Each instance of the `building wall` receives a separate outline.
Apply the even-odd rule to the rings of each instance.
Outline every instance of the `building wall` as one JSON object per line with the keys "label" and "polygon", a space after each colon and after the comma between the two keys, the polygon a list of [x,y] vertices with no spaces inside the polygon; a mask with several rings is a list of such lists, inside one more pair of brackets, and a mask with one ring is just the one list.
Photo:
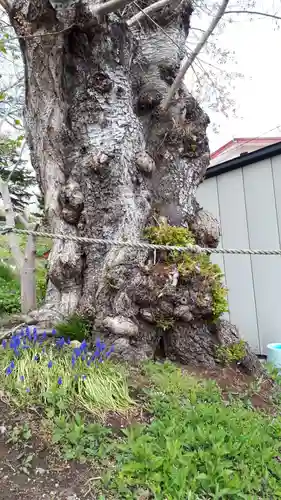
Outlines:
{"label": "building wall", "polygon": [[[220,220],[222,233],[220,245],[225,248],[279,249],[281,244],[281,155],[205,180],[198,189],[198,200],[204,208],[212,213]],[[225,275],[225,281],[229,291],[228,297],[229,303],[229,319],[238,326],[242,337],[246,339],[257,353],[266,355],[266,345],[271,342],[281,342],[281,256],[226,255],[212,255],[212,260],[220,265]]]}

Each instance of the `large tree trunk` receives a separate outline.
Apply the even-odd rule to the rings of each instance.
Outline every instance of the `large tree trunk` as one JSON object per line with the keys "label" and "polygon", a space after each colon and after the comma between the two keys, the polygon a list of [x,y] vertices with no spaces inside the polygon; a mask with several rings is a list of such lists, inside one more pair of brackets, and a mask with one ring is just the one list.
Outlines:
{"label": "large tree trunk", "polygon": [[[161,103],[174,79],[182,58],[192,10],[190,0],[173,0],[152,16],[159,26],[146,18],[130,28],[125,21],[138,12],[133,2],[121,12],[98,18],[93,15],[93,7],[100,2],[83,0],[67,7],[43,0],[16,0],[10,18],[20,40],[25,67],[26,99],[25,120],[32,160],[45,200],[45,207],[52,232],[99,238],[138,241],[155,210],[176,225],[191,224],[199,243],[217,243],[217,234],[213,239],[213,224],[210,233],[197,214],[195,191],[203,177],[209,160],[209,152],[206,134],[208,118],[184,87],[180,88],[167,111],[163,111]],[[96,329],[115,343],[116,349],[129,358],[140,359],[153,356],[160,338],[142,301],[141,292],[135,292],[149,286],[143,266],[147,258],[147,253],[124,248],[106,248],[55,240],[50,260],[50,284],[46,306],[51,320],[78,311],[92,318]],[[206,331],[206,311],[201,314],[197,312],[186,319],[187,329],[181,324],[179,331],[175,328],[173,333],[178,338],[189,335],[190,323],[195,331]],[[175,356],[177,341],[171,336],[166,345],[168,355]],[[160,305],[150,300],[150,308],[169,307],[162,297]],[[153,0],[139,0],[139,5],[145,9]],[[206,352],[206,345],[202,345],[201,354]]]}

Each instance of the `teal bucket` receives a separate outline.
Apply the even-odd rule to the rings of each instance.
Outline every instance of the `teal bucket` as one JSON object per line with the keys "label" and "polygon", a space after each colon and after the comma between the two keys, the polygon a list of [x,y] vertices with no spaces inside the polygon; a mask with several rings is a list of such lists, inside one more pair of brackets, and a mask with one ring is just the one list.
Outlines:
{"label": "teal bucket", "polygon": [[273,365],[275,367],[279,369],[281,369],[281,343],[272,343],[267,345],[267,353],[268,351],[267,357],[267,361]]}

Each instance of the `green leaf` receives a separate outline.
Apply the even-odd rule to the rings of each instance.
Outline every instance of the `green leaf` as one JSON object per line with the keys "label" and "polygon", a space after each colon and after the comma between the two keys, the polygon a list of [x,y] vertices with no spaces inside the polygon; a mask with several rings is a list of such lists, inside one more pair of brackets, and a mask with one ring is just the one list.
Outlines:
{"label": "green leaf", "polygon": [[6,46],[5,48],[4,40],[1,40],[0,38],[0,52],[4,53],[5,54],[7,53]]}

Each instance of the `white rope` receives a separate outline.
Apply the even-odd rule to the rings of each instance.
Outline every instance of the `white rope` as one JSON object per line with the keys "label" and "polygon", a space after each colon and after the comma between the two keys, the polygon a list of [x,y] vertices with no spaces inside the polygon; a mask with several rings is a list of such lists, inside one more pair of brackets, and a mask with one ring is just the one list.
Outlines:
{"label": "white rope", "polygon": [[58,234],[28,229],[18,229],[14,227],[9,227],[7,226],[0,229],[0,235],[4,235],[12,232],[18,234],[35,235],[33,236],[43,237],[51,239],[59,239],[65,241],[72,241],[77,243],[86,244],[100,245],[121,247],[138,248],[146,250],[162,250],[195,253],[218,254],[262,255],[281,255],[281,249],[270,250],[252,249],[235,249],[213,248],[201,247],[197,245],[176,246],[152,244],[141,241],[129,242],[131,241],[113,240],[84,237],[70,235]]}

